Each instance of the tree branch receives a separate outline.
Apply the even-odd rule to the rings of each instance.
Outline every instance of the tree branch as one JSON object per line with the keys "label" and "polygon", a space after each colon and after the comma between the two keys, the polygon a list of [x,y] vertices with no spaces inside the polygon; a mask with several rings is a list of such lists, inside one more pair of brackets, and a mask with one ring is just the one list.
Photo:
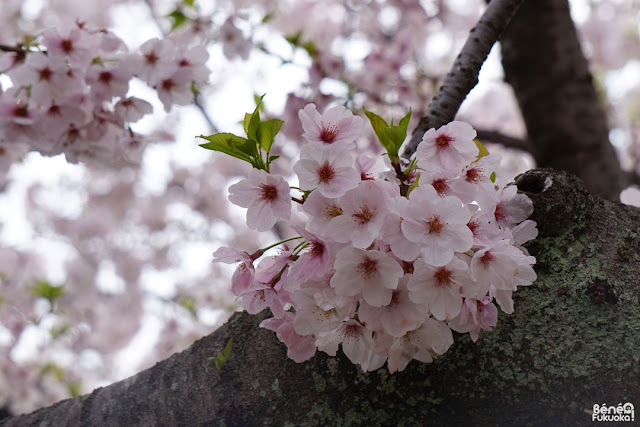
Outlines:
{"label": "tree branch", "polygon": [[528,152],[531,150],[529,144],[527,140],[518,138],[504,134],[498,131],[478,128],[475,128],[477,133],[477,137],[480,141],[499,144],[507,148],[517,149]]}
{"label": "tree branch", "polygon": [[424,134],[429,128],[437,128],[453,120],[461,104],[468,94],[478,84],[478,74],[493,45],[500,37],[523,0],[492,0],[477,24],[471,29],[470,34],[461,51],[428,108],[427,114],[421,118],[403,155],[408,158],[414,153]]}
{"label": "tree branch", "polygon": [[[335,359],[320,353],[301,365],[286,358],[286,350],[273,333],[256,326],[266,315],[237,314],[216,332],[194,343],[190,348],[126,380],[23,416],[3,420],[5,426],[46,425],[84,426],[157,425],[296,426],[335,425],[582,425],[592,422],[589,412],[595,403],[611,406],[627,402],[640,406],[639,310],[640,236],[636,231],[640,218],[639,209],[591,197],[576,176],[551,170],[533,170],[517,178],[518,187],[533,199],[540,235],[527,247],[537,258],[538,281],[514,294],[515,312],[509,316],[501,312],[497,326],[490,333],[482,333],[476,343],[459,334],[449,351],[429,365],[412,361],[405,371],[390,376],[385,368],[364,375],[340,353]],[[228,361],[218,371],[212,358],[223,350],[231,337],[234,341]]]}
{"label": "tree branch", "polygon": [[582,52],[567,0],[539,0],[525,2],[516,14],[501,40],[502,61],[506,80],[513,88],[525,122],[534,157],[539,167],[552,167],[575,173],[585,182],[587,189],[595,195],[613,200],[617,199],[621,191],[627,184],[616,154],[608,138],[609,131],[604,110],[597,95],[587,61]]}

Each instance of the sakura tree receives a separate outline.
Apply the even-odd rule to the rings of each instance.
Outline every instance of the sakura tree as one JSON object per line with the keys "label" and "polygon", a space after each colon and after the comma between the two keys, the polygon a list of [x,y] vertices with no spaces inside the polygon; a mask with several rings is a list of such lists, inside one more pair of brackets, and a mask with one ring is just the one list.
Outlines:
{"label": "sakura tree", "polygon": [[[90,391],[174,353],[222,323],[236,308],[259,313],[267,302],[274,316],[262,325],[276,331],[297,362],[317,349],[336,354],[337,335],[311,321],[320,288],[328,299],[345,301],[330,308],[349,320],[341,328],[366,334],[359,320],[382,332],[376,348],[401,348],[389,362],[389,371],[403,370],[411,350],[418,360],[444,353],[452,331],[469,332],[474,341],[494,326],[498,311],[489,296],[508,312],[514,310],[505,273],[503,289],[489,290],[479,266],[503,256],[522,271],[520,286],[533,282],[532,260],[519,247],[533,234],[528,222],[511,231],[510,244],[498,243],[480,212],[467,206],[478,197],[471,182],[491,187],[493,180],[478,171],[495,171],[502,193],[486,197],[495,207],[517,198],[511,179],[534,164],[523,152],[532,152],[539,165],[565,168],[582,175],[590,191],[614,199],[637,178],[638,117],[634,112],[639,80],[627,78],[637,68],[638,10],[632,2],[572,2],[572,11],[601,93],[606,95],[611,132],[607,128],[564,1],[545,10],[555,25],[525,1],[501,43],[507,86],[500,71],[483,78],[450,126],[463,99],[476,83],[479,69],[494,42],[467,37],[486,6],[480,1],[378,1],[282,2],[109,1],[99,10],[83,1],[55,0],[34,2],[5,1],[0,36],[2,91],[0,98],[0,181],[6,191],[1,210],[8,213],[22,205],[32,241],[6,239],[0,248],[1,293],[2,405],[13,415]],[[404,129],[416,129],[405,153],[442,166],[424,168],[411,205],[400,196],[387,206],[385,188],[371,182],[385,167],[377,159],[383,153],[369,111],[383,117],[404,117],[411,107]],[[269,120],[273,136],[282,118],[282,131],[262,167],[204,151],[195,136],[241,132],[244,111],[252,111],[263,92],[267,94],[256,110]],[[292,251],[253,269],[257,249],[297,235],[309,244],[285,273],[297,283],[326,273],[337,254],[334,279],[293,290],[283,299],[268,285]],[[224,89],[235,75],[276,73],[303,75],[299,84],[271,90],[268,76],[253,81],[234,117],[221,118],[237,94]],[[58,187],[45,182],[22,183],[19,173],[32,163],[42,168],[66,162],[77,165]],[[349,267],[373,265],[388,266],[378,284],[364,291],[348,280]],[[423,321],[425,310],[431,314],[420,333],[443,338],[425,351],[392,341]],[[135,367],[123,371],[123,349],[141,345],[138,336],[156,334]],[[433,142],[446,130],[462,134],[468,143],[455,153],[438,150]],[[380,360],[342,342],[350,360],[374,371]],[[577,55],[563,62],[546,55],[552,40],[570,40],[563,48]],[[422,235],[426,222],[430,228],[451,227],[450,240],[422,247],[433,235]],[[571,102],[561,108],[575,121],[539,119],[564,97]],[[297,174],[303,213],[292,212],[288,180]],[[494,217],[510,230],[528,216],[506,210]],[[442,294],[432,279],[458,277],[457,294]],[[137,38],[126,31],[127,14],[137,17],[130,25],[150,27],[149,37]],[[333,199],[346,214],[327,221],[319,213],[330,208]],[[567,91],[550,90],[546,106],[538,103],[547,79]],[[349,215],[367,216],[366,227],[356,228],[341,222]],[[469,122],[491,155],[479,158],[471,127],[460,122]],[[587,86],[565,84],[572,70],[587,80]],[[308,226],[285,227],[285,220],[299,221],[302,214],[312,218]],[[409,279],[398,260],[414,261],[412,275]],[[377,239],[391,249],[364,251]],[[380,313],[392,298],[401,311]],[[616,20],[625,31],[613,31],[603,15]],[[358,319],[352,319],[354,300],[362,295]],[[319,334],[315,340],[290,341],[297,335]],[[383,204],[384,217],[363,209]],[[358,152],[352,156],[330,148],[340,145]],[[179,161],[183,152],[192,152],[197,161]],[[519,2],[508,2],[505,24]],[[332,128],[319,127],[319,118],[339,124]],[[457,254],[476,247],[466,263]],[[522,50],[523,39],[532,43],[540,36],[540,44]],[[467,205],[461,214],[453,202],[447,196]],[[577,168],[570,158],[584,152]],[[328,235],[338,246],[324,248]],[[285,311],[288,304],[307,317]],[[256,195],[272,202],[255,205]],[[473,234],[467,225],[476,221],[479,228]],[[596,104],[587,114],[577,107]],[[462,55],[445,78],[462,46]],[[561,69],[550,80],[548,69]],[[399,182],[408,190],[413,181]],[[239,261],[240,268],[224,268]]]}

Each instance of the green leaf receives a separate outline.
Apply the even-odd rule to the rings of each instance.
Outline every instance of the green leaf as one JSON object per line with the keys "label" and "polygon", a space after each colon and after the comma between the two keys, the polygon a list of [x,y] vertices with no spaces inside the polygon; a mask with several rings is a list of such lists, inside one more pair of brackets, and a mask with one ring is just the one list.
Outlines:
{"label": "green leaf", "polygon": [[256,93],[253,94],[254,102],[258,107],[259,105],[259,111],[260,111],[264,112],[265,110],[264,103],[262,103],[262,99],[265,95],[264,94],[261,96]]}
{"label": "green leaf", "polygon": [[476,161],[483,157],[487,156],[490,154],[486,147],[477,139],[472,140],[474,141],[479,150],[479,153],[476,159]]}
{"label": "green leaf", "polygon": [[[245,117],[245,130],[249,139],[258,140],[257,135],[257,130],[260,123],[260,116],[259,111],[262,100],[265,95],[262,95],[259,99],[257,103],[256,107],[253,113],[248,118],[246,114]],[[247,119],[249,120],[247,124]]]}
{"label": "green leaf", "polygon": [[312,41],[308,41],[298,45],[308,53],[310,57],[314,57],[317,51],[317,49],[315,45]]}
{"label": "green leaf", "polygon": [[244,141],[237,143],[236,146],[238,149],[252,158],[254,158],[258,157],[257,144],[256,140],[250,139],[243,139]]}
{"label": "green leaf", "polygon": [[50,334],[53,339],[56,339],[61,336],[67,333],[71,329],[70,325],[64,324],[63,324],[59,326],[55,326],[50,329]]}
{"label": "green leaf", "polygon": [[245,134],[249,135],[248,134],[249,128],[249,124],[251,120],[252,116],[252,113],[245,113],[244,122],[244,128]]}
{"label": "green leaf", "polygon": [[408,113],[400,121],[397,126],[404,130],[405,134],[405,138],[406,137],[406,133],[412,113],[410,108]]}
{"label": "green leaf", "polygon": [[190,87],[192,93],[197,96],[198,95],[200,95],[200,91],[199,90],[196,86],[195,81],[192,81]]}
{"label": "green leaf", "polygon": [[285,37],[285,38],[289,43],[295,47],[298,47],[302,33],[302,31],[299,31],[292,35],[286,36]]}
{"label": "green leaf", "polygon": [[278,119],[272,119],[267,121],[259,123],[257,131],[257,140],[261,147],[264,151],[269,152],[272,145],[275,137],[280,130],[282,125],[284,122]]}
{"label": "green leaf", "polygon": [[387,123],[383,118],[376,114],[363,108],[364,113],[369,119],[373,128],[373,129],[381,143],[384,137],[384,130],[390,126]]}
{"label": "green leaf", "polygon": [[492,183],[495,183],[496,177],[496,173],[494,172],[492,172],[490,176],[490,179]]}
{"label": "green leaf", "polygon": [[381,144],[388,154],[392,161],[398,161],[398,152],[402,144],[406,138],[408,125],[411,115],[411,111],[408,112],[406,116],[402,118],[398,124],[394,125],[393,119],[390,125],[378,115],[363,108],[365,113],[369,119],[376,134]]}
{"label": "green leaf", "polygon": [[186,23],[189,19],[180,9],[176,9],[168,15],[166,16],[169,18],[173,21],[172,24],[171,31],[172,31],[178,28]]}
{"label": "green leaf", "polygon": [[268,159],[268,163],[270,163],[279,158],[280,156],[278,155],[274,155],[276,156],[270,156]]}
{"label": "green leaf", "polygon": [[238,145],[242,146],[250,140],[230,133],[219,133],[208,136],[201,135],[197,137],[210,141],[210,143],[200,144],[201,147],[212,150],[222,152],[231,156],[251,163],[252,161],[251,157],[244,151],[238,148]]}
{"label": "green leaf", "polygon": [[179,301],[179,304],[187,310],[193,317],[197,319],[197,310],[195,301],[192,297],[186,296],[182,296]]}
{"label": "green leaf", "polygon": [[42,376],[50,374],[59,382],[63,382],[65,373],[63,368],[52,362],[47,362],[39,371],[39,375]]}
{"label": "green leaf", "polygon": [[223,351],[224,352],[218,352],[215,357],[209,358],[209,360],[214,359],[216,368],[219,372],[229,359],[232,347],[233,342],[233,338],[230,338],[227,343]]}
{"label": "green leaf", "polygon": [[77,380],[68,384],[68,389],[71,396],[75,398],[76,397],[80,396],[82,389],[82,382],[81,380]]}
{"label": "green leaf", "polygon": [[407,192],[407,198],[409,198],[410,193],[416,188],[420,185],[419,184],[420,174],[418,174],[415,179],[414,181],[408,189]]}
{"label": "green leaf", "polygon": [[33,294],[38,297],[47,299],[50,303],[63,296],[64,290],[62,285],[53,285],[47,281],[42,280],[37,282],[31,289]]}
{"label": "green leaf", "polygon": [[183,4],[190,7],[194,7],[195,3],[195,0],[183,0]]}

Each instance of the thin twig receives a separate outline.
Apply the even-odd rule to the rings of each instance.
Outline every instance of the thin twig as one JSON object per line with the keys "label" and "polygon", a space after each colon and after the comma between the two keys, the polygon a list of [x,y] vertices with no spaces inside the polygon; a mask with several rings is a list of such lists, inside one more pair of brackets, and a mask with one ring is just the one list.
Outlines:
{"label": "thin twig", "polygon": [[518,138],[508,135],[502,133],[498,131],[493,130],[481,129],[475,128],[477,133],[477,138],[483,142],[496,143],[508,148],[511,148],[520,150],[530,152],[530,147],[529,142],[525,139]]}
{"label": "thin twig", "polygon": [[425,116],[421,118],[404,153],[404,157],[409,157],[414,153],[424,134],[429,128],[437,128],[453,120],[460,106],[467,95],[478,82],[478,74],[492,47],[504,31],[516,11],[524,0],[492,0],[475,27],[471,29],[470,34],[461,51],[432,101]]}

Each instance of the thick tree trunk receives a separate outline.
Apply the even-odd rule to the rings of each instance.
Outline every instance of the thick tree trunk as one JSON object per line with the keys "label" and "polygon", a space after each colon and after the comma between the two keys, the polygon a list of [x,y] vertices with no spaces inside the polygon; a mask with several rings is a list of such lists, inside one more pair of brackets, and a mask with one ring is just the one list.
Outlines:
{"label": "thick tree trunk", "polygon": [[[276,340],[274,333],[257,327],[264,315],[235,314],[227,324],[182,352],[133,377],[78,398],[67,400],[27,415],[4,420],[4,426],[40,425],[65,426],[104,425],[213,425],[217,426],[352,425],[580,425],[592,422],[588,411],[596,404],[614,405],[629,402],[640,408],[640,235],[640,209],[592,198],[578,179],[564,172],[543,169],[528,172],[517,179],[519,188],[533,198],[540,235],[528,248],[538,258],[536,283],[515,293],[515,313],[501,316],[493,332],[483,332],[476,344],[460,334],[450,350],[430,365],[412,361],[405,371],[390,376],[385,368],[364,375],[343,356],[333,358],[320,354],[300,365],[286,358],[286,348]],[[212,359],[232,337],[233,344],[229,359],[219,372]]]}
{"label": "thick tree trunk", "polygon": [[588,64],[582,52],[573,22],[571,18],[567,0],[528,0],[521,5],[501,39],[502,59],[506,79],[513,87],[525,121],[532,152],[539,167],[551,167],[569,171],[579,176],[592,194],[616,201],[625,185],[625,175],[621,168],[614,149],[609,142],[606,117],[594,87]]}

